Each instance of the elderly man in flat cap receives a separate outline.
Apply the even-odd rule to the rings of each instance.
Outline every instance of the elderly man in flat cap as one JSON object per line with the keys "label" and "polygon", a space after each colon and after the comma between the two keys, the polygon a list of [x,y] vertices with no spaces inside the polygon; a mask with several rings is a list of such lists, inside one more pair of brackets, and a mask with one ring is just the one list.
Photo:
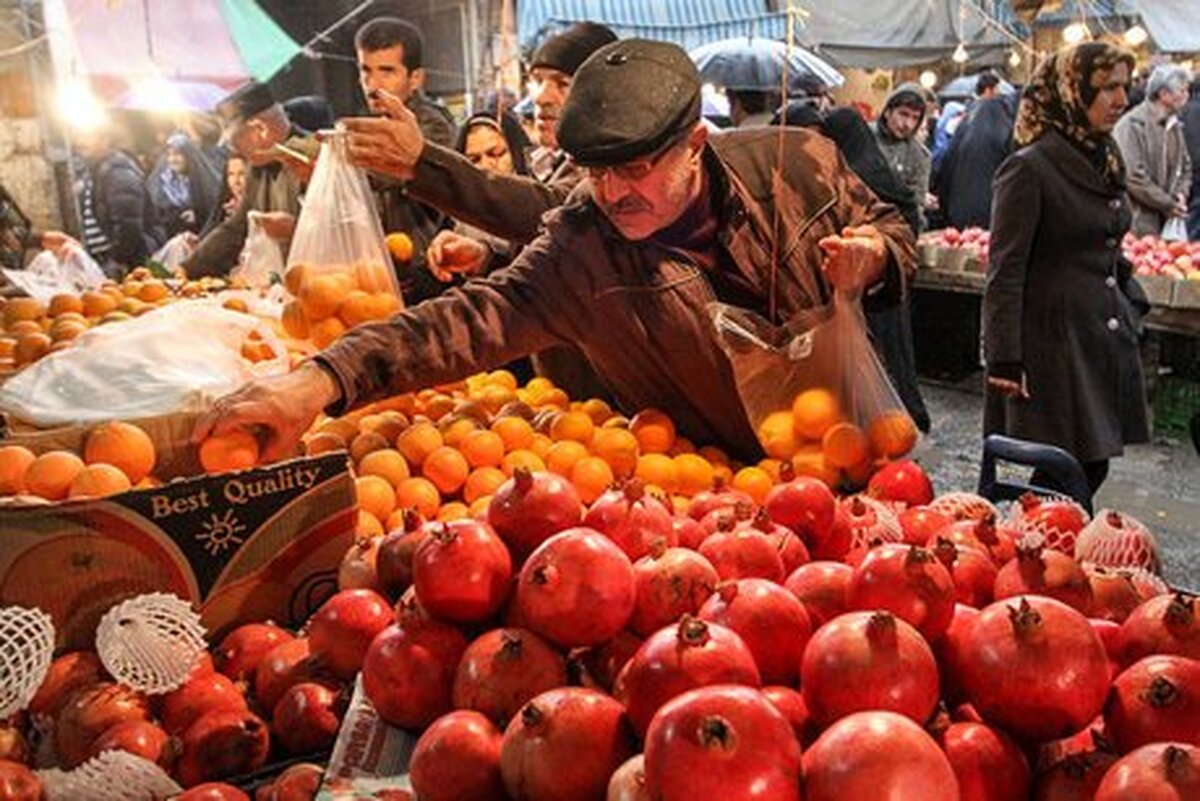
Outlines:
{"label": "elderly man in flat cap", "polygon": [[[832,142],[807,131],[783,128],[743,130],[712,136],[700,120],[700,80],[686,52],[671,44],[628,39],[599,49],[580,69],[556,130],[562,146],[589,174],[564,205],[546,216],[543,231],[509,266],[381,322],[358,327],[291,374],[252,384],[219,401],[194,434],[259,427],[267,459],[288,455],[322,409],[334,415],[384,396],[459,379],[560,342],[573,342],[606,377],[625,412],[653,406],[668,410],[688,438],[721,446],[743,459],[757,457],[760,448],[738,396],[730,362],[718,343],[706,307],[720,300],[770,316],[776,324],[830,302],[834,288],[863,289],[868,304],[886,305],[900,300],[915,260],[915,239],[897,210],[882,203],[847,169]],[[357,151],[388,145],[356,132],[351,144]]]}

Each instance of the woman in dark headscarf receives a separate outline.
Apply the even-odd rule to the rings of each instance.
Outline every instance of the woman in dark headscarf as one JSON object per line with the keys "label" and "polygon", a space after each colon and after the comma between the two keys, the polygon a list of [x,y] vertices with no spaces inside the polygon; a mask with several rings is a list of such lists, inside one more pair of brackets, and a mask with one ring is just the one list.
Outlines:
{"label": "woman in dark headscarf", "polygon": [[[1125,169],[1111,132],[1126,107],[1134,57],[1111,44],[1095,42],[1068,48],[1044,61],[1021,98],[1015,129],[1016,152],[1006,160],[996,175],[992,217],[992,248],[983,305],[984,346],[987,374],[985,430],[1061,447],[1083,463],[1093,494],[1106,478],[1110,459],[1122,453],[1125,444],[1147,441],[1148,429],[1139,346],[1140,318],[1149,306],[1120,247],[1132,220],[1125,188]],[[1051,476],[1034,472],[1033,484],[1061,490]]]}
{"label": "woman in dark headscarf", "polygon": [[1013,133],[1018,102],[1018,96],[1011,94],[978,101],[958,127],[938,170],[937,191],[946,222],[956,228],[986,227],[991,223],[992,183],[996,171],[1013,150]]}
{"label": "woman in dark headscarf", "polygon": [[185,232],[197,233],[201,231],[217,206],[220,184],[220,176],[191,139],[185,134],[178,132],[168,137],[165,150],[147,180],[147,188],[156,212],[158,224],[165,230],[168,239]]}

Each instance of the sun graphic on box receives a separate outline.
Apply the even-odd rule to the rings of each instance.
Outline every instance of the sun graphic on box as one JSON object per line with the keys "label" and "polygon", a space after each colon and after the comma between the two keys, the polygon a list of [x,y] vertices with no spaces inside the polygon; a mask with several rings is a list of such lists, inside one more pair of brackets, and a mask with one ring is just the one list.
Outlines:
{"label": "sun graphic on box", "polygon": [[237,519],[233,510],[228,510],[222,515],[213,513],[209,521],[202,524],[203,531],[197,533],[195,537],[211,555],[216,556],[224,550],[244,543],[245,539],[241,536],[246,530],[246,526]]}

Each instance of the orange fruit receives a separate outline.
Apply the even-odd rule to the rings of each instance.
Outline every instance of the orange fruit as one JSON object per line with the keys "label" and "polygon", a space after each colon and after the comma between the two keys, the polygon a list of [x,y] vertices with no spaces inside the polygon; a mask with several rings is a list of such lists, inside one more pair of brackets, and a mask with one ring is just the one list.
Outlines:
{"label": "orange fruit", "polygon": [[294,297],[298,298],[306,279],[309,266],[303,263],[296,263],[286,269],[284,276],[284,282],[287,292]]}
{"label": "orange fruit", "polygon": [[65,451],[50,451],[35,458],[29,465],[24,475],[25,491],[48,500],[61,500],[67,496],[72,483],[85,466],[83,461],[75,454]]}
{"label": "orange fruit", "polygon": [[602,495],[614,482],[613,472],[607,462],[597,456],[586,456],[575,462],[570,473],[570,480],[577,490],[581,500],[586,504],[590,504]]}
{"label": "orange fruit", "polygon": [[311,341],[319,348],[324,349],[331,345],[345,333],[346,327],[338,317],[329,317],[312,323],[309,328]]}
{"label": "orange fruit", "polygon": [[713,466],[705,459],[697,454],[689,453],[684,453],[674,457],[674,461],[678,481],[676,492],[681,495],[689,497],[712,488],[714,473]]}
{"label": "orange fruit", "polygon": [[102,463],[86,465],[76,476],[69,487],[68,498],[101,498],[129,491],[132,485],[126,474],[120,469],[114,466]]}
{"label": "orange fruit", "polygon": [[879,457],[897,458],[910,452],[916,444],[918,437],[918,430],[908,414],[900,410],[890,410],[879,415],[870,422],[867,429],[867,436],[874,454]]}
{"label": "orange fruit", "polygon": [[412,259],[414,252],[414,245],[412,240],[406,233],[400,232],[395,232],[387,234],[385,241],[388,251],[392,258],[400,262],[407,262]]}
{"label": "orange fruit", "polygon": [[678,471],[674,460],[665,454],[657,453],[649,453],[639,456],[635,472],[635,476],[646,484],[651,484],[662,489],[666,494],[674,495],[678,486]]}
{"label": "orange fruit", "polygon": [[434,518],[441,503],[440,494],[436,486],[426,478],[420,477],[411,477],[403,482],[396,488],[395,497],[397,505],[400,509],[414,508],[423,516],[428,519]]}
{"label": "orange fruit", "polygon": [[334,434],[347,443],[353,440],[355,436],[359,433],[356,424],[351,420],[344,418],[338,418],[336,419],[328,419],[323,422],[317,427],[316,432],[320,434],[327,433]]}
{"label": "orange fruit", "polygon": [[[249,313],[249,308],[246,302],[240,298],[231,298],[226,300],[222,304],[222,308],[231,311],[242,313]],[[129,307],[127,307],[121,311],[127,311]]]}
{"label": "orange fruit", "polygon": [[781,476],[782,464],[780,460],[769,458],[765,458],[758,463],[757,467],[761,469],[769,475],[773,483],[779,483]]}
{"label": "orange fruit", "polygon": [[308,319],[298,301],[293,300],[287,302],[283,307],[281,315],[281,324],[285,333],[291,338],[299,340],[308,339],[311,333]]}
{"label": "orange fruit", "polygon": [[591,445],[592,453],[606,461],[612,469],[615,476],[622,479],[631,477],[636,469],[639,452],[639,446],[636,436],[628,430],[616,428],[597,428],[594,434]]}
{"label": "orange fruit", "polygon": [[341,450],[347,450],[348,446],[345,440],[337,434],[332,432],[319,432],[305,439],[305,451],[308,456],[315,456],[326,453]]}
{"label": "orange fruit", "polygon": [[370,514],[380,521],[385,521],[396,507],[396,493],[389,481],[379,476],[373,475],[362,475],[355,478],[355,493],[359,509]]}
{"label": "orange fruit", "polygon": [[468,477],[463,487],[463,498],[468,504],[473,503],[481,497],[493,495],[509,478],[499,467],[485,466],[473,470]]}
{"label": "orange fruit", "polygon": [[55,317],[66,313],[84,313],[84,304],[82,298],[78,296],[70,294],[57,294],[52,297],[48,306],[48,314]]}
{"label": "orange fruit", "polygon": [[518,381],[515,375],[511,371],[504,369],[499,369],[487,374],[485,381],[488,386],[495,386],[514,391],[518,388]]}
{"label": "orange fruit", "polygon": [[451,495],[459,491],[464,484],[470,472],[470,466],[464,456],[453,447],[443,446],[430,453],[421,466],[422,475],[431,481],[443,495]]}
{"label": "orange fruit", "polygon": [[210,474],[218,474],[232,471],[249,469],[259,462],[259,449],[258,442],[252,434],[243,430],[234,430],[225,434],[211,435],[199,445],[199,458],[203,469]]}
{"label": "orange fruit", "polygon": [[682,436],[678,436],[672,446],[666,453],[673,457],[683,454],[690,454],[696,452],[696,446],[688,439]]}
{"label": "orange fruit", "polygon": [[535,433],[528,449],[544,460],[555,443],[546,435],[539,433]]}
{"label": "orange fruit", "polygon": [[67,342],[76,338],[89,329],[85,322],[67,318],[60,320],[56,320],[51,326],[49,333],[51,340],[56,343],[61,342]]}
{"label": "orange fruit", "polygon": [[817,441],[822,439],[828,430],[842,419],[842,412],[837,398],[828,390],[819,388],[802,391],[795,397],[792,408],[792,417],[796,435],[801,438]]}
{"label": "orange fruit", "polygon": [[359,510],[357,517],[355,532],[356,539],[381,537],[386,533],[383,525],[380,520],[370,513]]}
{"label": "orange fruit", "polygon": [[824,454],[820,448],[806,448],[796,452],[791,461],[792,467],[796,476],[803,476],[818,479],[831,488],[835,488],[839,484],[840,477],[837,469],[829,465]]}
{"label": "orange fruit", "polygon": [[460,447],[470,435],[480,430],[478,422],[471,417],[462,417],[449,422],[443,421],[442,437],[445,445],[456,448]]}
{"label": "orange fruit", "polygon": [[588,415],[596,426],[600,426],[614,415],[612,408],[606,401],[597,398],[593,398],[581,403],[580,410]]}
{"label": "orange fruit", "polygon": [[39,321],[21,320],[10,325],[7,330],[8,334],[19,339],[22,336],[33,334],[46,333]]}
{"label": "orange fruit", "polygon": [[357,287],[369,293],[390,292],[394,286],[390,268],[379,262],[362,262],[354,266],[354,279]]}
{"label": "orange fruit", "polygon": [[359,426],[360,430],[365,432],[370,431],[381,435],[390,443],[394,443],[403,432],[408,428],[410,424],[405,416],[397,412],[384,412],[379,414],[368,415],[361,420]]}
{"label": "orange fruit", "polygon": [[720,463],[712,463],[713,473],[713,481],[714,485],[729,485],[732,481],[734,475],[734,471],[729,465]]}
{"label": "orange fruit", "polygon": [[729,465],[730,461],[729,457],[724,451],[717,447],[713,446],[704,446],[697,449],[697,453],[706,459],[715,466],[718,464]]}
{"label": "orange fruit", "polygon": [[11,446],[0,446],[0,495],[16,495],[25,491],[24,477],[27,470],[36,457],[30,450],[21,446],[9,445]]}
{"label": "orange fruit", "polygon": [[353,327],[373,319],[373,315],[371,295],[360,290],[356,290],[349,293],[338,308],[337,313],[342,322],[348,327]]}
{"label": "orange fruit", "polygon": [[573,467],[580,460],[589,455],[586,445],[573,440],[564,440],[554,444],[546,454],[545,459],[546,468],[566,478],[570,478]]}
{"label": "orange fruit", "polygon": [[767,494],[775,484],[769,473],[759,467],[751,466],[740,469],[732,478],[731,485],[734,489],[744,492],[757,504],[763,504]]}
{"label": "orange fruit", "polygon": [[828,430],[822,440],[822,451],[828,466],[840,469],[851,467],[869,459],[870,455],[870,443],[861,429],[850,423],[837,423]]}
{"label": "orange fruit", "polygon": [[647,409],[638,413],[630,420],[629,428],[638,440],[640,449],[643,454],[666,454],[674,444],[676,436],[676,429],[673,421],[664,413],[655,409]]}
{"label": "orange fruit", "polygon": [[403,308],[400,298],[390,290],[371,293],[368,299],[366,311],[368,320],[382,320],[390,318]]}
{"label": "orange fruit", "polygon": [[555,442],[571,440],[587,445],[591,442],[595,427],[592,417],[581,411],[569,411],[555,417],[551,424],[549,434]]}
{"label": "orange fruit", "polygon": [[441,394],[435,394],[426,401],[424,407],[426,415],[434,420],[440,420],[446,415],[453,411],[456,405],[455,399],[447,395]]}
{"label": "orange fruit", "polygon": [[82,294],[80,299],[83,305],[83,313],[89,317],[101,317],[117,309],[120,302],[109,293],[90,291]]}
{"label": "orange fruit", "polygon": [[336,314],[339,308],[349,295],[350,291],[345,282],[336,274],[324,274],[310,277],[301,286],[299,300],[310,322],[322,321]]}
{"label": "orange fruit", "polygon": [[45,333],[35,333],[23,334],[18,337],[13,356],[14,364],[18,368],[32,363],[42,358],[49,352],[53,342]]}
{"label": "orange fruit", "polygon": [[368,454],[359,461],[356,469],[358,476],[376,476],[384,479],[394,488],[410,476],[408,464],[404,458],[398,451],[388,449],[374,451]]}
{"label": "orange fruit", "polygon": [[153,471],[157,456],[155,446],[149,435],[136,425],[119,421],[114,421],[95,426],[88,435],[84,448],[84,459],[87,464],[101,463],[114,466],[122,471],[134,485],[139,482]]}
{"label": "orange fruit", "polygon": [[512,451],[505,456],[501,466],[506,475],[511,477],[517,468],[524,468],[532,472],[546,471],[547,466],[541,457],[532,451],[522,449]]}
{"label": "orange fruit", "polygon": [[153,303],[169,297],[169,289],[162,281],[155,279],[151,279],[144,282],[137,294],[137,298],[145,302]]}
{"label": "orange fruit", "polygon": [[486,520],[488,509],[494,496],[489,495],[478,498],[474,502],[470,504],[469,511],[471,517],[475,519]]}
{"label": "orange fruit", "polygon": [[476,468],[488,466],[497,468],[501,463],[506,451],[505,443],[500,435],[490,430],[479,430],[473,432],[466,437],[459,447],[471,467]]}
{"label": "orange fruit", "polygon": [[121,290],[124,296],[134,298],[139,293],[142,287],[142,281],[130,278],[128,278],[121,284]]}
{"label": "orange fruit", "polygon": [[0,358],[11,359],[15,351],[17,340],[12,337],[4,336],[0,338]]}
{"label": "orange fruit", "polygon": [[46,315],[46,307],[38,300],[28,297],[10,297],[3,310],[3,317],[5,325],[11,329],[12,325],[21,321],[36,321]]}
{"label": "orange fruit", "polygon": [[445,504],[438,510],[436,520],[440,522],[448,522],[456,520],[464,520],[470,517],[469,507],[464,503],[458,501],[454,501]]}
{"label": "orange fruit", "polygon": [[498,417],[491,425],[490,430],[497,434],[503,442],[506,452],[526,448],[532,443],[535,433],[531,424],[522,418],[514,416]]}
{"label": "orange fruit", "polygon": [[442,434],[432,423],[420,422],[412,425],[397,438],[396,447],[412,468],[419,468],[423,463],[428,455],[444,445]]}
{"label": "orange fruit", "polygon": [[390,443],[379,433],[368,431],[357,434],[350,444],[350,456],[356,464],[360,462],[371,453],[391,448]]}
{"label": "orange fruit", "polygon": [[786,411],[777,411],[768,415],[758,426],[757,435],[765,453],[771,458],[780,459],[789,459],[796,448],[796,443],[794,433],[794,417],[792,412]]}

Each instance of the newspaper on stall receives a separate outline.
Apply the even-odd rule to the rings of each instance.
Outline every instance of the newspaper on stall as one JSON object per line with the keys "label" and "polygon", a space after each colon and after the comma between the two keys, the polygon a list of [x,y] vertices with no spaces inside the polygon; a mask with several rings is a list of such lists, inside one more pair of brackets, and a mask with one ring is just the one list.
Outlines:
{"label": "newspaper on stall", "polygon": [[366,696],[360,675],[356,680],[354,690],[317,797],[317,801],[416,801],[409,777],[409,768],[412,754],[418,739],[416,735],[388,724],[381,719]]}

